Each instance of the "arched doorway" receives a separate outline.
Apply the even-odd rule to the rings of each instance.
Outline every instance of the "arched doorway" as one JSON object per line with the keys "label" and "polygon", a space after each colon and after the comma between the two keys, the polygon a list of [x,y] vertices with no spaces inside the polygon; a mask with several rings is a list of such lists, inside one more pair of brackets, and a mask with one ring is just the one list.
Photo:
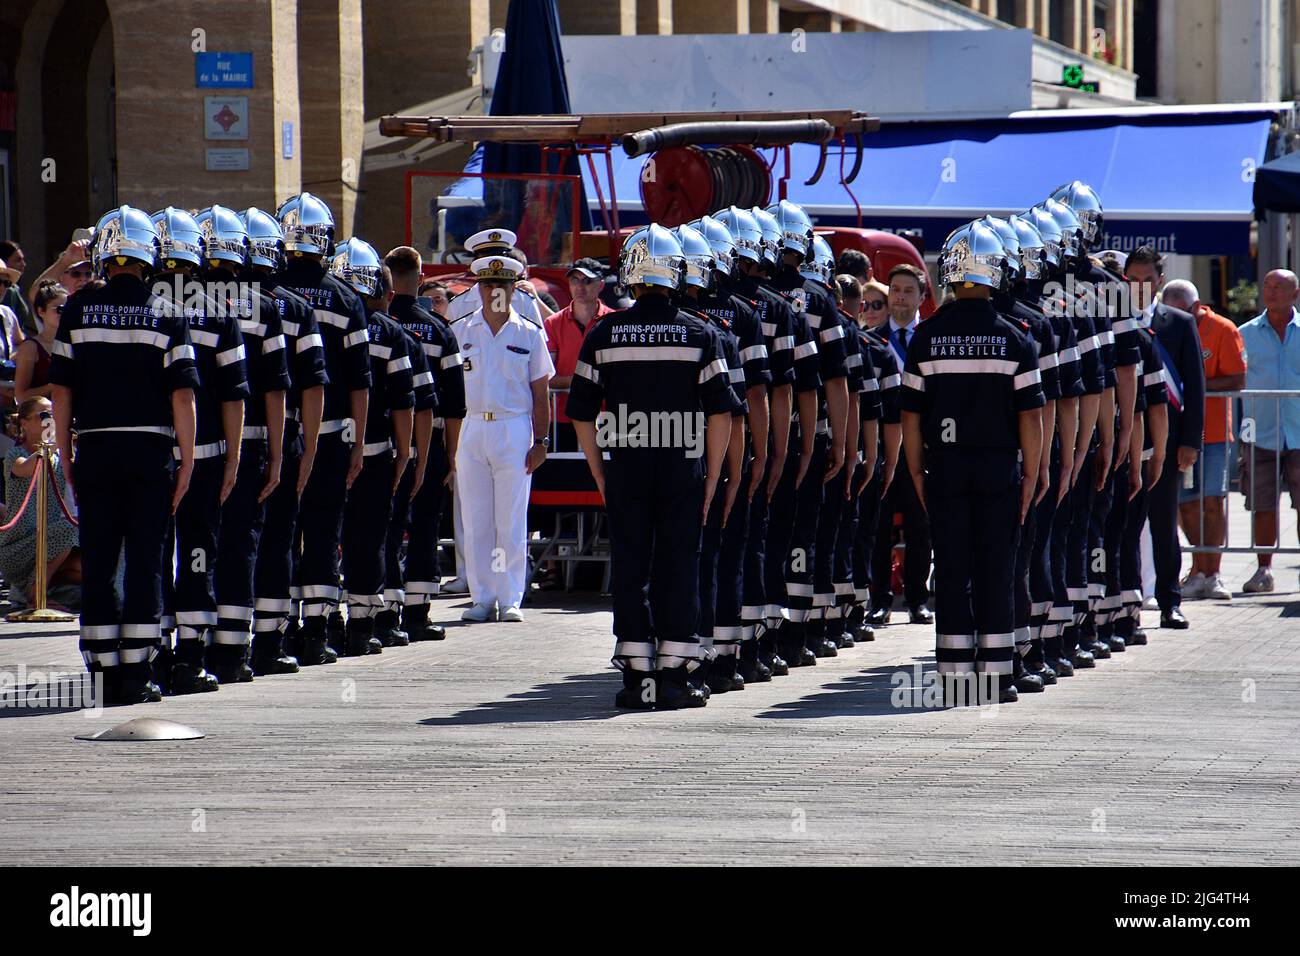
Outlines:
{"label": "arched doorway", "polygon": [[8,208],[8,232],[24,244],[30,263],[38,269],[64,249],[74,229],[92,224],[100,213],[115,203],[113,85],[113,42],[109,13],[104,0],[6,0],[0,7],[0,38],[9,33],[16,40],[0,46],[0,111],[7,86],[13,105],[11,128],[7,134],[0,121],[0,149],[7,152],[11,179],[3,202]]}

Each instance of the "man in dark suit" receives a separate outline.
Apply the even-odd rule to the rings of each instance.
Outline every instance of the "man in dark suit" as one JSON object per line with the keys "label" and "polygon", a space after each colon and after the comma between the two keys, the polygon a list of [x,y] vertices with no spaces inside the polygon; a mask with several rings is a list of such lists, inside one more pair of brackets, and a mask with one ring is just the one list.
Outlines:
{"label": "man in dark suit", "polygon": [[1140,310],[1139,321],[1156,332],[1156,347],[1164,363],[1169,402],[1167,461],[1177,466],[1166,468],[1149,496],[1149,518],[1156,571],[1156,598],[1161,609],[1161,628],[1186,629],[1189,624],[1180,609],[1181,550],[1178,527],[1179,485],[1195,465],[1203,439],[1205,386],[1204,367],[1196,321],[1191,314],[1155,301],[1155,294],[1164,283],[1163,258],[1153,249],[1146,245],[1131,253],[1124,270],[1130,281],[1134,310]]}

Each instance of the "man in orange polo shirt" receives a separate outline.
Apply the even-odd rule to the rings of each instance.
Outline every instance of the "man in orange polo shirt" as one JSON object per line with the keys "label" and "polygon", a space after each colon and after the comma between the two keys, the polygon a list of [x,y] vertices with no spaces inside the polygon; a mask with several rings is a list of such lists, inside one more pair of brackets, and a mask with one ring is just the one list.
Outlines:
{"label": "man in orange polo shirt", "polygon": [[[1222,546],[1225,539],[1225,509],[1228,467],[1228,443],[1234,440],[1229,399],[1207,397],[1205,404],[1203,459],[1193,469],[1193,485],[1180,490],[1180,525],[1190,544],[1195,547],[1203,542],[1208,546]],[[1240,390],[1244,387],[1246,366],[1242,336],[1234,324],[1200,302],[1196,286],[1185,280],[1173,280],[1165,285],[1161,297],[1166,304],[1189,311],[1196,318],[1202,351],[1207,392]],[[1216,553],[1193,553],[1191,568],[1182,585],[1182,597],[1231,600],[1231,593],[1220,577],[1221,554]]]}
{"label": "man in orange polo shirt", "polygon": [[[572,300],[570,305],[547,317],[544,322],[549,351],[556,371],[550,386],[553,390],[568,390],[585,334],[610,310],[598,296],[604,286],[604,274],[600,263],[591,258],[583,258],[576,261],[566,275]],[[557,395],[556,408],[557,436],[557,450],[577,450],[577,443],[571,422],[565,413],[568,394]]]}

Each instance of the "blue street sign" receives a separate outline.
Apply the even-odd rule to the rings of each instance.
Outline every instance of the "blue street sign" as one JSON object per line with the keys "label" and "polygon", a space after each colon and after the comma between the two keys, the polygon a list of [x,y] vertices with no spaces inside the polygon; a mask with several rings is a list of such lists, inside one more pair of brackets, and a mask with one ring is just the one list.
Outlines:
{"label": "blue street sign", "polygon": [[253,88],[253,52],[196,53],[196,88]]}

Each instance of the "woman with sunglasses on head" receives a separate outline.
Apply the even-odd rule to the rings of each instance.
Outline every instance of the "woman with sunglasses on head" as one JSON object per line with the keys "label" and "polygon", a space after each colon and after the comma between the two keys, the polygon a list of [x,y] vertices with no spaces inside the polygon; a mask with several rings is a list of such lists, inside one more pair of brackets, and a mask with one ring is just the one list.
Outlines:
{"label": "woman with sunglasses on head", "polygon": [[[17,413],[18,441],[4,457],[5,501],[5,520],[12,520],[21,508],[39,459],[38,450],[44,435],[52,444],[54,432],[50,400],[42,396],[34,396],[21,402]],[[0,533],[0,571],[13,589],[31,602],[35,576],[37,521],[35,491],[25,512],[13,528]],[[80,585],[81,571],[77,529],[66,517],[52,492],[47,498],[46,535],[47,589],[63,584]],[[57,451],[52,451],[53,474],[60,494],[66,502],[70,498]]]}
{"label": "woman with sunglasses on head", "polygon": [[46,279],[38,287],[33,298],[33,305],[41,331],[35,336],[25,339],[18,348],[15,359],[15,400],[20,403],[34,396],[50,397],[51,391],[49,373],[51,352],[68,292],[60,283]]}

